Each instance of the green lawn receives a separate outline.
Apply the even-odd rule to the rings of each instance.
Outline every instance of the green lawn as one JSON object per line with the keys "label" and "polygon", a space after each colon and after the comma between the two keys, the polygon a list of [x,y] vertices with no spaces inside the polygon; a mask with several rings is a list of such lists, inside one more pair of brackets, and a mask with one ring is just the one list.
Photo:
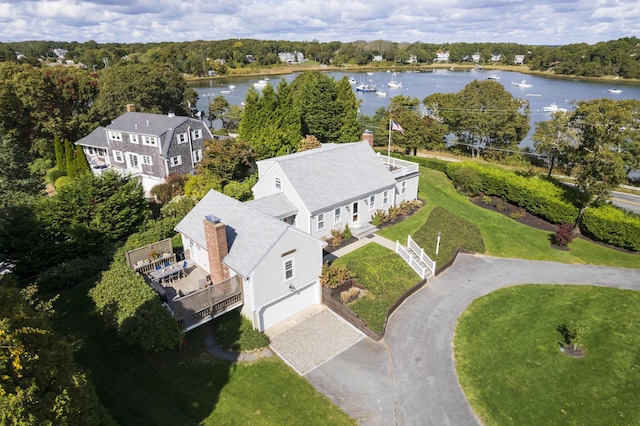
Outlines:
{"label": "green lawn", "polygon": [[[566,263],[578,263],[604,265],[620,267],[640,268],[640,255],[627,253],[605,247],[577,238],[569,245],[570,251],[562,251],[551,248],[549,241],[549,233],[529,227],[501,214],[478,207],[456,192],[452,184],[444,173],[431,169],[420,167],[419,196],[427,201],[425,207],[412,217],[397,225],[381,230],[379,234],[392,240],[398,240],[406,244],[407,235],[416,233],[425,222],[432,209],[438,205],[479,228],[486,247],[485,254],[501,257],[556,261]],[[435,248],[435,239],[432,244]]]}
{"label": "green lawn", "polygon": [[357,281],[366,287],[369,294],[348,306],[366,322],[370,328],[378,333],[382,333],[387,309],[391,307],[402,294],[420,281],[419,277],[403,259],[388,249],[376,243],[369,243],[361,248],[335,260],[333,265],[340,266],[345,265],[348,269],[356,274]]}
{"label": "green lawn", "polygon": [[[474,410],[485,424],[496,425],[510,424],[525,425],[580,424],[603,425],[640,423],[640,319],[640,292],[587,286],[526,285],[502,289],[474,301],[458,321],[454,341],[454,352],[460,384]],[[587,320],[590,328],[583,340],[585,358],[571,358],[560,351],[561,334],[557,331],[558,327],[569,322]]]}
{"label": "green lawn", "polygon": [[216,359],[207,352],[203,341],[212,322],[188,333],[186,337],[187,347],[160,354],[151,354],[119,343],[111,332],[104,329],[102,321],[93,311],[93,304],[86,294],[90,284],[84,283],[62,294],[55,307],[59,314],[56,320],[57,328],[74,340],[77,349],[76,358],[81,364],[90,369],[99,397],[118,423],[125,425],[151,424],[158,425],[210,424],[221,425],[324,424],[355,424],[350,418],[278,358],[266,358],[251,364],[223,362]]}

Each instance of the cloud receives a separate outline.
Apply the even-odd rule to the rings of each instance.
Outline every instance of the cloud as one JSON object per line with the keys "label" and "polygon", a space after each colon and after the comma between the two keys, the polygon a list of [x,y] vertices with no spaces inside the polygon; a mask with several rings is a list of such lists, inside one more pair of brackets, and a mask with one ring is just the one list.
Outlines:
{"label": "cloud", "polygon": [[146,0],[0,0],[0,23],[4,29],[0,41],[35,40],[61,40],[82,42],[91,39],[101,42],[139,42],[209,40],[236,38],[277,39],[300,41],[316,39],[322,41],[387,40],[396,41],[438,43],[463,41],[468,42],[512,42],[524,44],[564,44],[582,42],[592,43],[640,34],[640,3],[634,0],[571,0],[560,2],[556,0],[540,0],[534,3],[521,0],[400,0],[394,4],[379,0],[342,2],[335,0],[320,1],[316,0],[194,0],[190,1]]}

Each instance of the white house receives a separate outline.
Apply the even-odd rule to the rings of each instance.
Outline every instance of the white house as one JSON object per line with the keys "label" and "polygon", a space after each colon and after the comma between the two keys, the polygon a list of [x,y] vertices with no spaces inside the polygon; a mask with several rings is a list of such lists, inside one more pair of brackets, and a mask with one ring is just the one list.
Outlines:
{"label": "white house", "polygon": [[522,65],[524,63],[525,55],[515,55],[514,58],[514,64],[518,65]]}
{"label": "white house", "polygon": [[321,273],[324,242],[257,209],[250,203],[244,203],[212,190],[195,206],[175,228],[182,236],[183,246],[195,264],[206,271],[210,271],[212,285],[236,276],[241,279],[243,296],[242,314],[251,320],[256,329],[263,331],[309,307],[321,303],[321,289],[319,278]]}
{"label": "white house", "polygon": [[319,148],[279,157],[257,161],[259,180],[253,188],[255,200],[251,202],[257,209],[282,220],[315,237],[321,238],[330,235],[332,229],[343,229],[347,224],[356,235],[359,228],[373,228],[370,223],[376,210],[388,211],[389,207],[417,198],[419,172],[416,163],[389,158],[376,153],[367,141],[341,144],[324,144]]}
{"label": "white house", "polygon": [[106,169],[111,169],[140,180],[147,193],[155,185],[165,182],[166,176],[193,173],[197,163],[203,159],[203,142],[213,137],[205,122],[191,118],[182,116],[143,113],[135,111],[135,105],[127,105],[127,111],[104,127],[100,127],[75,143],[81,146],[95,175]]}
{"label": "white house", "polygon": [[433,60],[436,62],[448,62],[450,59],[450,54],[447,50],[446,52],[437,52],[436,54],[436,58]]}

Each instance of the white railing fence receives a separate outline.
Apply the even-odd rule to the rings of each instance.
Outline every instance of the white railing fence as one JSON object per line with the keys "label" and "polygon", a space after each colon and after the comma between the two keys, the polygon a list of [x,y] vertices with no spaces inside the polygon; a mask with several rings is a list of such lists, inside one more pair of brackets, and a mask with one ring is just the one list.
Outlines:
{"label": "white railing fence", "polygon": [[426,277],[427,272],[427,268],[421,265],[414,257],[408,249],[403,246],[396,240],[396,253],[400,255],[418,275],[423,279]]}
{"label": "white railing fence", "polygon": [[408,239],[407,247],[414,252],[419,259],[431,272],[435,276],[436,262],[430,258],[418,244],[412,239],[409,234]]}

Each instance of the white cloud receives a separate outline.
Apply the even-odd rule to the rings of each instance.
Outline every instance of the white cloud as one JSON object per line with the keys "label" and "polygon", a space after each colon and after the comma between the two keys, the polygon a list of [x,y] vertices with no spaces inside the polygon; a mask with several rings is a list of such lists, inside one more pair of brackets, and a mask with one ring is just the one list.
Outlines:
{"label": "white cloud", "polygon": [[556,0],[541,0],[534,3],[521,0],[400,0],[394,4],[379,0],[342,2],[335,0],[240,0],[233,2],[226,0],[193,0],[189,1],[147,0],[0,0],[0,23],[4,29],[0,41],[29,40],[62,40],[82,42],[91,39],[101,42],[136,42],[205,40],[235,38],[338,41],[369,40],[382,39],[396,41],[438,43],[462,41],[467,42],[512,42],[526,44],[563,44],[581,42],[592,43],[640,34],[640,3],[634,0],[571,0],[560,2]]}

